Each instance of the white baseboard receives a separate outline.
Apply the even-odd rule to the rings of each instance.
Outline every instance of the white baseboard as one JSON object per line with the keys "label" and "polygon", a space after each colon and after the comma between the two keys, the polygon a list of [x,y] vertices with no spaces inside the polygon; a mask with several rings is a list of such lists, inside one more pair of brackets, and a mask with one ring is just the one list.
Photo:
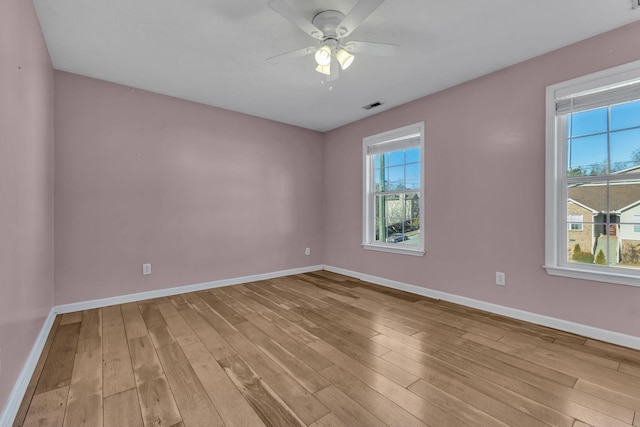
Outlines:
{"label": "white baseboard", "polygon": [[640,337],[633,336],[581,324],[565,320],[534,313],[499,305],[457,295],[404,283],[336,267],[325,265],[324,270],[352,277],[373,283],[431,298],[443,300],[505,316],[576,334],[587,337],[634,349],[640,350]]}
{"label": "white baseboard", "polygon": [[323,265],[311,266],[267,273],[221,280],[132,294],[54,306],[45,321],[40,333],[14,386],[5,406],[0,414],[0,427],[10,426],[14,420],[34,371],[54,321],[56,315],[66,313],[149,299],[156,298],[232,285],[245,283],[310,272],[324,269]]}
{"label": "white baseboard", "polygon": [[373,283],[431,298],[439,299],[525,321],[534,323],[627,347],[640,350],[640,338],[525,311],[417,286],[327,265],[312,266],[275,272],[170,288],[76,303],[54,306],[48,315],[8,399],[0,415],[0,426],[10,426],[14,420],[21,403],[57,314],[72,312],[130,302],[179,294],[256,281],[321,270],[325,270],[352,277]]}
{"label": "white baseboard", "polygon": [[50,332],[56,316],[55,312],[52,307],[29,354],[3,409],[0,415],[0,426],[11,426],[16,416],[32,376],[36,367],[45,344]]}
{"label": "white baseboard", "polygon": [[322,265],[317,265],[254,275],[227,279],[202,283],[169,288],[105,298],[74,303],[59,305],[53,307],[54,311],[59,314],[79,311],[144,300],[163,297],[221,287],[251,282],[304,273],[321,270],[325,267]]}

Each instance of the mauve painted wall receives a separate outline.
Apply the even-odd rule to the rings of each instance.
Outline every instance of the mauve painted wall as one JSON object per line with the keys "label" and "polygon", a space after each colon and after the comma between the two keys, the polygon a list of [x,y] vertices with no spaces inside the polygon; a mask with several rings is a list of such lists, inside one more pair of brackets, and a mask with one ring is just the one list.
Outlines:
{"label": "mauve painted wall", "polygon": [[[55,169],[55,302],[61,304],[322,264],[322,134],[304,129],[75,75],[55,71]],[[141,265],[146,262],[152,263],[152,276],[142,276]],[[305,247],[311,247],[311,256],[304,256]]]}
{"label": "mauve painted wall", "polygon": [[[640,288],[548,276],[544,269],[545,89],[548,85],[638,59],[640,52],[632,40],[640,40],[640,23],[636,23],[542,56],[335,130],[325,135],[324,193],[325,207],[325,264],[610,330],[640,337]],[[361,248],[362,201],[362,138],[419,121],[425,121],[426,177],[424,231],[426,235],[426,256],[418,257],[368,251]],[[495,285],[495,271],[506,272],[506,288]]]}
{"label": "mauve painted wall", "polygon": [[23,0],[1,0],[0,5],[0,409],[4,406],[17,378],[53,304],[53,71],[32,2]]}

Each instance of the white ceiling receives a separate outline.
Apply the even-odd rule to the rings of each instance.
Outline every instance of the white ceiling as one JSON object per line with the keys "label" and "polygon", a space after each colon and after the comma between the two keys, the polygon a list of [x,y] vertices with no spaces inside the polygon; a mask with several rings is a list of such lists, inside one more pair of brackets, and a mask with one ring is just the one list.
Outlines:
{"label": "white ceiling", "polygon": [[[640,9],[633,9],[631,0],[387,0],[347,39],[398,44],[401,48],[393,58],[357,55],[354,64],[331,86],[321,83],[322,76],[314,71],[315,63],[312,55],[275,65],[266,62],[266,58],[319,43],[269,8],[266,0],[34,0],[53,65],[57,69],[320,131],[326,131],[631,22],[640,19]],[[287,0],[290,5],[301,10],[310,21],[317,12],[327,10],[349,11],[357,0]],[[377,101],[385,104],[367,112],[361,107]]]}

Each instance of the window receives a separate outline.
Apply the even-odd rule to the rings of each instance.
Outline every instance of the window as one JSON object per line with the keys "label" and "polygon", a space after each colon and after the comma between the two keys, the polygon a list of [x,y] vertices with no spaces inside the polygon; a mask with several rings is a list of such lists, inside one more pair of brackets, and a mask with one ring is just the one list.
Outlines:
{"label": "window", "polygon": [[615,283],[640,286],[640,238],[634,232],[640,230],[640,136],[640,61],[547,87],[546,226],[545,267],[549,274]]}
{"label": "window", "polygon": [[583,231],[583,215],[573,214],[568,214],[568,230],[571,231]]}
{"label": "window", "polygon": [[423,160],[424,144],[423,139],[424,123],[419,123],[363,139],[364,176],[363,225],[363,248],[368,249],[416,255],[424,255],[424,238],[422,230],[423,206]]}

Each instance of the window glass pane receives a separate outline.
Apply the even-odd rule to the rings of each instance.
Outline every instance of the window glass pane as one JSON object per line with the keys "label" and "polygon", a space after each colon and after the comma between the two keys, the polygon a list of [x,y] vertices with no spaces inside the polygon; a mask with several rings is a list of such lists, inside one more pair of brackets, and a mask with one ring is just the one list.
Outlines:
{"label": "window glass pane", "polygon": [[386,191],[389,189],[388,186],[389,176],[388,178],[389,169],[387,168],[381,169],[377,167],[374,171],[374,179],[375,191],[379,192],[382,191]]}
{"label": "window glass pane", "polygon": [[619,225],[620,235],[621,239],[626,240],[626,239],[635,240],[640,240],[640,216],[633,218],[635,222],[631,223],[620,223]]}
{"label": "window glass pane", "polygon": [[405,174],[405,188],[410,189],[420,189],[420,163],[414,163],[406,165]]}
{"label": "window glass pane", "polygon": [[420,241],[420,224],[419,195],[416,193],[404,193],[397,201],[397,206],[389,206],[392,211],[399,212],[403,212],[402,216],[398,216],[394,215],[389,222],[387,243],[391,243],[403,245],[419,245]]}
{"label": "window glass pane", "polygon": [[399,194],[394,194],[386,197],[385,204],[387,220],[387,226],[390,232],[403,232],[403,227],[402,229],[403,224],[405,209],[403,202],[403,197]]}
{"label": "window glass pane", "polygon": [[[583,221],[584,215],[580,214],[573,214],[569,213],[567,216],[567,221],[568,225],[567,229],[570,231],[583,231],[584,226],[583,225]],[[572,207],[578,207],[574,205],[573,205]]]}
{"label": "window glass pane", "polygon": [[611,171],[613,172],[629,168],[640,165],[640,129],[630,129],[611,133],[610,137],[611,164]]}
{"label": "window glass pane", "polygon": [[[420,148],[413,148],[406,150],[399,150],[375,155],[374,184],[374,188],[376,192],[420,188],[420,165],[419,161],[420,155]],[[405,160],[417,160],[419,163],[405,163]]]}
{"label": "window glass pane", "polygon": [[[629,180],[627,181],[620,181],[578,184],[570,185],[567,189],[567,228],[569,236],[569,250],[573,244],[571,238],[577,239],[574,232],[580,232],[580,223],[582,227],[581,232],[590,233],[595,242],[604,234],[610,235],[610,243],[619,249],[616,256],[611,252],[610,259],[620,261],[621,257],[620,250],[626,244],[625,241],[640,241],[640,220],[640,180]],[[592,233],[588,227],[591,222],[607,224],[602,226],[595,227]]]}
{"label": "window glass pane", "polygon": [[628,239],[624,239],[619,233],[619,228],[615,224],[611,224],[607,227],[607,233],[599,233],[596,239],[596,243],[594,251],[594,265],[606,265],[610,267],[640,269],[640,240]]}
{"label": "window glass pane", "polygon": [[406,167],[402,166],[389,167],[389,189],[392,190],[404,189],[405,187],[404,183],[405,177],[404,173]]}
{"label": "window glass pane", "polygon": [[616,258],[615,248],[612,248],[608,233],[610,227],[605,224],[598,224],[595,228],[595,237],[593,249],[594,261],[594,265],[607,266],[610,262]]}
{"label": "window glass pane", "polygon": [[420,149],[418,148],[411,148],[413,149],[409,149],[405,150],[405,159],[406,163],[413,163],[420,162]]}
{"label": "window glass pane", "polygon": [[609,201],[612,218],[610,222],[617,223],[634,223],[635,214],[640,214],[640,180],[626,180],[624,181],[612,181],[609,187]]}
{"label": "window glass pane", "polygon": [[604,224],[582,224],[582,231],[568,230],[567,233],[567,249],[568,253],[567,260],[571,263],[594,264],[595,257],[594,252],[595,247],[593,237],[594,233],[599,230],[604,230],[607,226]]}
{"label": "window glass pane", "polygon": [[[636,225],[640,225],[636,220],[640,217],[640,181],[612,182],[608,187],[608,195],[609,215],[600,214],[595,215],[598,220],[608,217],[609,221],[604,223],[584,224],[583,233],[588,233],[593,242],[591,254],[595,257],[592,264],[617,268],[640,268],[640,233],[635,232]],[[570,230],[567,233],[568,237],[569,251],[575,251],[575,244],[579,242],[581,250],[585,250],[586,238],[581,239],[578,232]],[[597,186],[586,186],[586,188],[593,188]]]}
{"label": "window glass pane", "polygon": [[388,167],[389,165],[389,153],[387,152],[388,153],[383,153],[375,154],[374,157],[375,161],[374,162],[374,167],[377,168],[381,168]]}
{"label": "window glass pane", "polygon": [[387,231],[386,202],[387,196],[381,195],[379,196],[375,196],[374,203],[375,230],[374,239],[377,242],[385,242],[387,237]]}
{"label": "window glass pane", "polygon": [[415,231],[407,231],[403,233],[399,232],[390,234],[387,239],[387,243],[392,243],[397,245],[410,246],[416,246],[420,244],[420,234],[419,230]]}
{"label": "window glass pane", "polygon": [[420,176],[420,164],[418,163],[412,163],[414,164],[410,164],[406,165],[406,179],[409,180],[419,180]]}
{"label": "window glass pane", "polygon": [[410,245],[419,245],[420,223],[419,196],[417,193],[400,193],[402,194],[384,195],[375,196],[376,224],[376,229],[375,238],[376,242]]}
{"label": "window glass pane", "polygon": [[408,190],[416,190],[420,188],[420,183],[419,179],[413,180],[409,180],[408,178],[405,182],[405,188]]}
{"label": "window glass pane", "polygon": [[404,156],[404,150],[399,150],[397,151],[393,151],[389,153],[389,166],[394,166],[401,165],[405,163]]}
{"label": "window glass pane", "polygon": [[568,129],[568,136],[573,137],[587,135],[598,133],[607,132],[608,128],[607,123],[607,107],[572,114],[572,119],[567,123],[570,125]]}
{"label": "window glass pane", "polygon": [[632,102],[611,106],[610,110],[611,124],[611,130],[625,129],[635,127],[640,127],[640,100]]}
{"label": "window glass pane", "polygon": [[[608,204],[608,187],[606,183],[595,183],[573,184],[569,185],[567,189],[567,212],[568,222],[583,222],[587,223],[596,222],[607,222],[609,209]],[[574,219],[582,216],[582,220],[578,219],[571,220],[572,215]]]}
{"label": "window glass pane", "polygon": [[619,217],[619,234],[623,246],[625,241],[636,241],[640,242],[640,180],[628,180],[630,181],[614,182],[610,187],[612,210],[616,210]]}
{"label": "window glass pane", "polygon": [[567,170],[567,176],[601,175],[607,173],[607,134],[582,137],[568,140],[567,149],[567,157],[568,161]]}
{"label": "window glass pane", "polygon": [[618,266],[620,267],[640,269],[640,239],[636,240],[623,240],[621,243],[621,258],[620,262]]}

